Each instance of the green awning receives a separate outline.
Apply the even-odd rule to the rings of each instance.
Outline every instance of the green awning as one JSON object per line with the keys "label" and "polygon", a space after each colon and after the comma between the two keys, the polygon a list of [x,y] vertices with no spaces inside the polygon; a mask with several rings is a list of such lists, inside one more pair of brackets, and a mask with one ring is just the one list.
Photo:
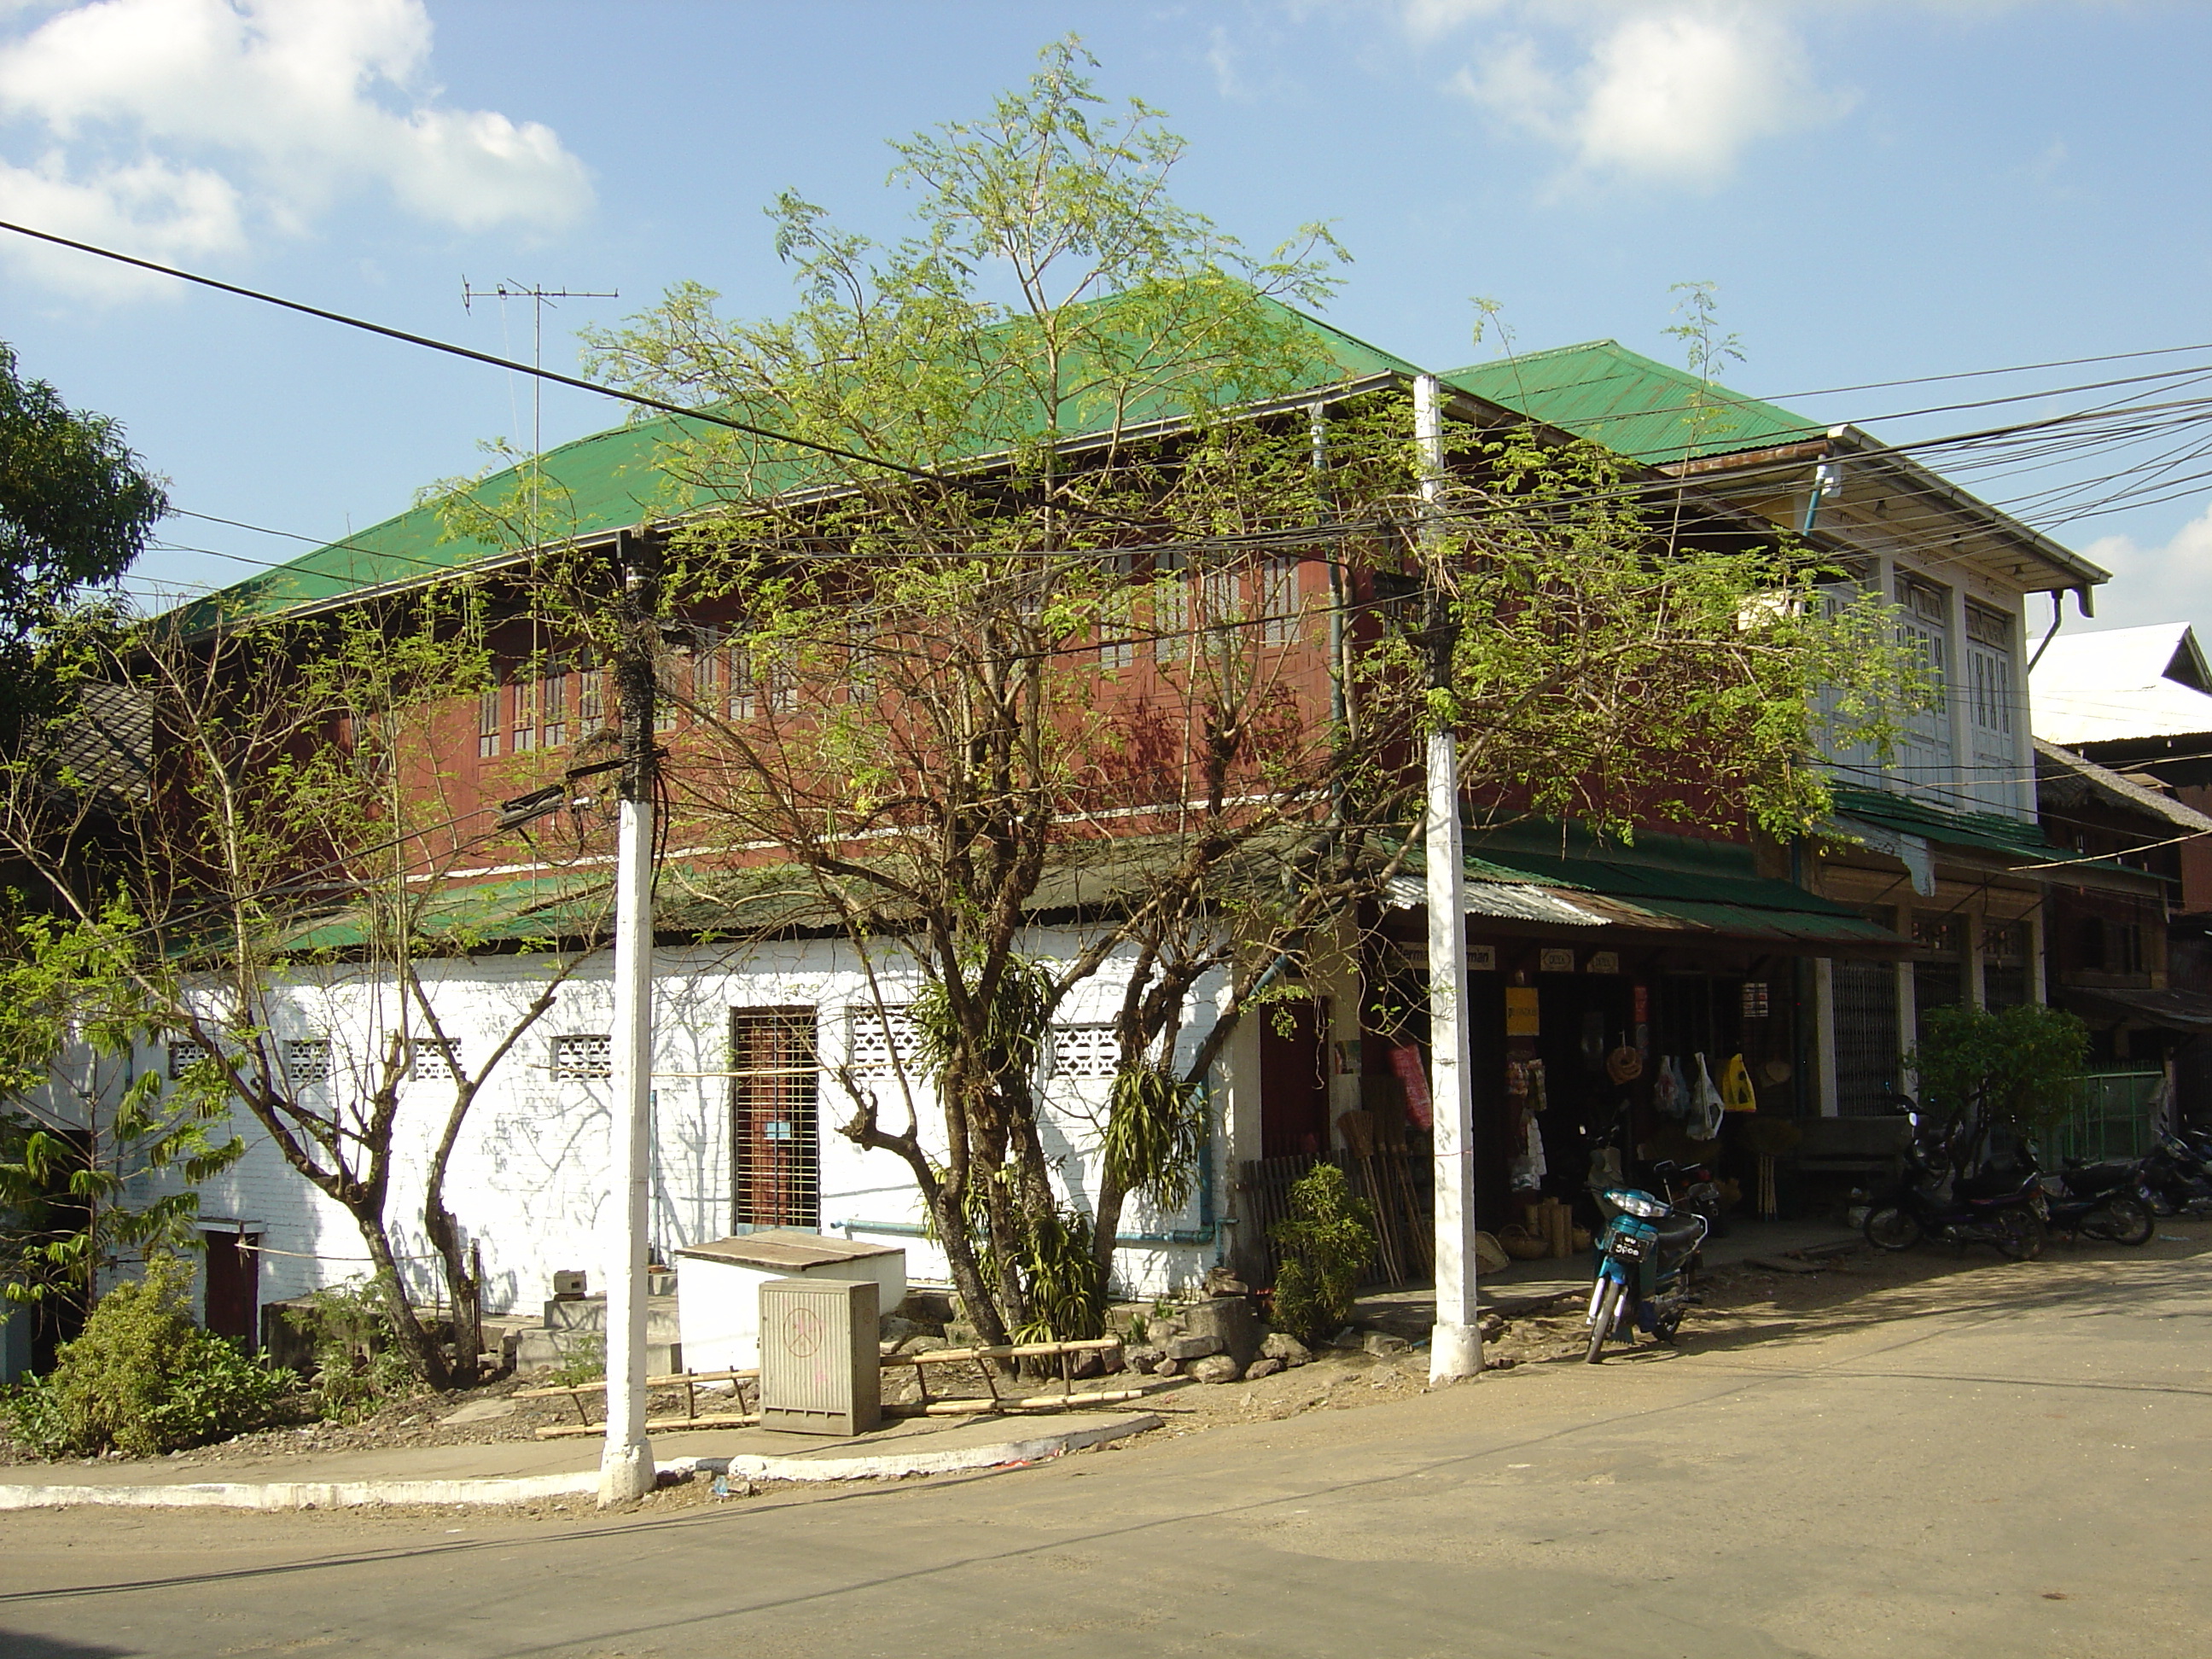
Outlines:
{"label": "green awning", "polygon": [[[1910,941],[1844,905],[1758,871],[1753,848],[1743,844],[1673,836],[1640,835],[1633,844],[1599,837],[1581,825],[1530,823],[1474,832],[1468,836],[1468,912],[1515,933],[1560,927],[1578,944],[1602,943],[1601,929],[1687,946],[1739,944],[1800,955],[1897,956],[1910,951]],[[1393,883],[1392,902],[1409,908],[1424,901],[1417,860],[1414,873]]]}

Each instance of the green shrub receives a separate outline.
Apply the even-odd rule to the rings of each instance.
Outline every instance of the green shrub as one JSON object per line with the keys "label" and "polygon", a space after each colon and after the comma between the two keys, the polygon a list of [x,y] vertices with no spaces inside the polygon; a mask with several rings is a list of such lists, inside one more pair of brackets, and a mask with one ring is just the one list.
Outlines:
{"label": "green shrub", "polygon": [[200,1330],[183,1309],[191,1270],[172,1258],[150,1261],[143,1280],[118,1285],[96,1304],[79,1339],[61,1347],[52,1374],[11,1391],[6,1406],[10,1433],[19,1446],[47,1456],[100,1454],[112,1449],[143,1456],[199,1444],[265,1425],[292,1383],[287,1373],[244,1355],[230,1343]]}
{"label": "green shrub", "polygon": [[43,1459],[61,1457],[68,1449],[68,1430],[53,1389],[46,1377],[32,1375],[15,1386],[0,1392],[0,1424],[3,1424],[15,1448]]}
{"label": "green shrub", "polygon": [[392,1340],[389,1305],[379,1286],[372,1280],[353,1280],[313,1291],[306,1308],[286,1308],[284,1319],[311,1342],[314,1368],[309,1395],[318,1417],[343,1425],[356,1422],[395,1401],[412,1397],[420,1384]]}
{"label": "green shrub", "polygon": [[1311,1342],[1344,1326],[1352,1312],[1354,1287],[1376,1247],[1370,1205],[1352,1194],[1344,1172],[1334,1165],[1322,1162],[1292,1186],[1289,1197],[1290,1217],[1269,1230],[1284,1253],[1274,1288],[1273,1315],[1278,1328]]}

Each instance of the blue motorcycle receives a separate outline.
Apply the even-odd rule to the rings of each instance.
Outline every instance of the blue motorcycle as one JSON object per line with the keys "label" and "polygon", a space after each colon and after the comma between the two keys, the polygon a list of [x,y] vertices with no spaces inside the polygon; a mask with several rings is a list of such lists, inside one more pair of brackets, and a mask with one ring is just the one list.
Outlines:
{"label": "blue motorcycle", "polygon": [[1610,1218],[1597,1243],[1598,1267],[1589,1305],[1588,1364],[1601,1364],[1605,1343],[1615,1338],[1632,1343],[1637,1329],[1647,1331],[1662,1342],[1672,1342],[1685,1309],[1697,1299],[1691,1286],[1697,1254],[1710,1231],[1708,1218],[1687,1209],[1676,1209],[1650,1194],[1623,1187],[1607,1188],[1598,1194],[1600,1207]]}

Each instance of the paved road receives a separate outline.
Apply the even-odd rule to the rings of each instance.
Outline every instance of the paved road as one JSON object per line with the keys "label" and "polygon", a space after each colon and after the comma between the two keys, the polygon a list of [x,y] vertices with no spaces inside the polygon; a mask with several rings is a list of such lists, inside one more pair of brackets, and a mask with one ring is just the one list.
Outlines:
{"label": "paved road", "polygon": [[1213,1430],[996,1476],[738,1501],[618,1520],[70,1512],[0,1516],[0,1654],[17,1657],[345,1651],[438,1656],[1157,1654],[1392,1656],[2161,1656],[2204,1653],[2212,1626],[2212,1253],[2197,1243],[2141,1255],[1982,1267],[1703,1341],[1680,1356],[1531,1368],[1413,1401]]}

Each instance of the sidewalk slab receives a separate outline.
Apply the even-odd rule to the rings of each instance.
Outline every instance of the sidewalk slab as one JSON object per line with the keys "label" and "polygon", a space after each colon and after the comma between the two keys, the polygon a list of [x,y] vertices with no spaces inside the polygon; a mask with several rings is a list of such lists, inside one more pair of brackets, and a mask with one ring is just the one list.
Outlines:
{"label": "sidewalk slab", "polygon": [[[264,1459],[225,1467],[250,1478],[217,1481],[193,1480],[194,1467],[113,1463],[83,1468],[71,1483],[0,1485],[0,1510],[54,1507],[222,1508],[276,1510],[384,1504],[498,1505],[597,1493],[601,1442],[592,1439],[410,1448]],[[653,1437],[657,1468],[665,1475],[733,1473],[757,1480],[820,1481],[896,1478],[1030,1463],[1156,1429],[1162,1420],[1148,1412],[1104,1411],[1009,1417],[897,1419],[868,1436],[830,1439],[750,1429],[691,1431]],[[290,1477],[253,1480],[255,1473]]]}

